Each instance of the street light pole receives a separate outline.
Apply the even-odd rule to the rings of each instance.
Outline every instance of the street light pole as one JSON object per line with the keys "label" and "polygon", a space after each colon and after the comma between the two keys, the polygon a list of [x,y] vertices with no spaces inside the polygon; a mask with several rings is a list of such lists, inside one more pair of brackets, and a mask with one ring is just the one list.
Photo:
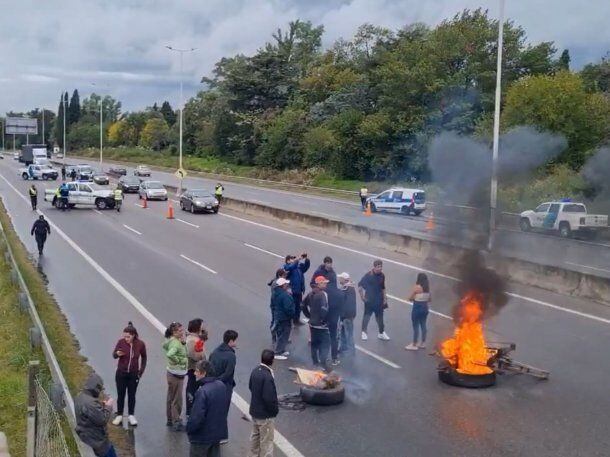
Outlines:
{"label": "street light pole", "polygon": [[501,82],[502,64],[503,42],[504,14],[504,10],[505,0],[499,0],[498,38],[497,65],[494,117],[493,135],[492,169],[491,184],[490,207],[489,234],[488,241],[488,250],[490,251],[494,248],[496,227],[497,196],[498,184],[497,176],[498,170],[499,135],[500,121],[501,95]]}
{"label": "street light pole", "polygon": [[62,94],[63,112],[63,163],[65,167],[65,165],[67,153],[66,140],[66,114],[67,116],[66,109],[66,98],[64,94]]}
{"label": "street light pole", "polygon": [[[196,48],[182,49],[173,48],[172,46],[164,46],[169,50],[177,52],[180,54],[180,106],[179,129],[179,169],[182,170],[183,160],[183,94],[183,57],[185,52],[192,52],[196,50]],[[179,195],[182,190],[183,179],[182,174],[180,174],[178,192]]]}
{"label": "street light pole", "polygon": [[43,107],[42,112],[42,144],[45,144],[46,146],[45,139],[45,120],[44,118],[45,114],[45,110]]}
{"label": "street light pole", "polygon": [[103,100],[100,94],[100,172],[104,171],[103,170],[103,118]]}

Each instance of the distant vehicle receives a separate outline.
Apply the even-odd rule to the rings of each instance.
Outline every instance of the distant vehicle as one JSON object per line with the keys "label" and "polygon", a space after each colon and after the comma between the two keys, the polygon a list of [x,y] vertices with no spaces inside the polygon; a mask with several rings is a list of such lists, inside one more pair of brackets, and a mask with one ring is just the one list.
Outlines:
{"label": "distant vehicle", "polygon": [[151,175],[151,171],[147,166],[143,165],[138,165],[134,171],[134,175],[136,176],[143,177],[150,177]]}
{"label": "distant vehicle", "polygon": [[219,209],[219,202],[211,193],[205,190],[194,189],[192,190],[188,190],[181,195],[180,200],[180,208],[185,211],[190,211],[191,213],[202,212],[210,212],[217,213]]}
{"label": "distant vehicle", "polygon": [[43,165],[52,166],[51,161],[47,158],[35,157],[33,163],[34,164],[39,165]]}
{"label": "distant vehicle", "polygon": [[587,214],[587,210],[585,205],[581,203],[576,203],[565,200],[560,201],[542,203],[534,210],[523,211],[520,215],[520,220],[519,224],[522,231],[538,230],[559,233],[560,236],[566,238],[579,234],[594,237],[601,231],[608,229],[608,215],[595,215]]}
{"label": "distant vehicle", "polygon": [[31,164],[24,168],[20,168],[18,172],[21,177],[25,180],[31,179],[34,180],[56,180],[58,177],[58,173],[55,169],[48,165],[43,165]]}
{"label": "distant vehicle", "polygon": [[[108,189],[101,189],[88,182],[68,182],[69,196],[68,201],[71,206],[94,206],[101,210],[110,208],[114,208],[115,203],[113,191]],[[53,206],[58,207],[59,201],[56,195],[56,189],[45,189],[45,201],[50,202]]]}
{"label": "distant vehicle", "polygon": [[389,211],[398,212],[405,215],[412,214],[419,216],[426,208],[425,192],[419,189],[399,188],[391,188],[377,195],[368,198],[366,203],[370,203],[371,212],[384,211]]}
{"label": "distant vehicle", "polygon": [[76,168],[76,179],[80,181],[93,181],[94,170],[91,166],[84,164],[79,164]]}
{"label": "distant vehicle", "polygon": [[53,149],[53,153],[56,155],[58,155],[60,153],[61,149],[57,146],[56,145]]}
{"label": "distant vehicle", "polygon": [[160,181],[143,181],[140,185],[139,190],[139,194],[140,198],[147,200],[158,199],[167,201],[168,195],[167,191]]}
{"label": "distant vehicle", "polygon": [[108,175],[100,171],[96,170],[94,170],[93,175],[93,181],[95,184],[102,185],[108,185],[110,182]]}
{"label": "distant vehicle", "polygon": [[122,176],[119,180],[119,185],[121,189],[124,193],[138,193],[140,186],[141,181],[138,177],[132,176]]}
{"label": "distant vehicle", "polygon": [[13,155],[13,159],[19,161],[20,157],[20,153],[18,152],[14,152]]}
{"label": "distant vehicle", "polygon": [[36,158],[43,159],[48,159],[48,153],[46,145],[24,145],[19,156],[19,161],[27,165],[33,164]]}
{"label": "distant vehicle", "polygon": [[109,175],[114,176],[123,176],[127,175],[127,171],[126,168],[118,166],[114,166],[109,168]]}
{"label": "distant vehicle", "polygon": [[64,154],[62,152],[58,152],[56,155],[57,160],[58,159],[62,159],[64,158]]}

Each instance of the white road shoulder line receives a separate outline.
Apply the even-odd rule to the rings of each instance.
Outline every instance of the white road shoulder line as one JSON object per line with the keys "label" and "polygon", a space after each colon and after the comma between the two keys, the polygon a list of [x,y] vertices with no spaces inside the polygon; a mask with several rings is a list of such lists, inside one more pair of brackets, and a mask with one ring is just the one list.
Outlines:
{"label": "white road shoulder line", "polygon": [[200,267],[213,274],[217,274],[217,272],[201,263],[194,260],[182,254],[180,254],[180,257]]}
{"label": "white road shoulder line", "polygon": [[[166,328],[164,324],[160,321],[124,287],[117,281],[54,223],[47,216],[47,220],[57,234],[63,239],[79,254],[108,282],[139,312],[163,335]],[[276,428],[274,436],[274,442],[283,453],[288,457],[304,457]],[[244,415],[249,416],[249,404],[234,390],[232,398],[232,402]],[[0,176],[15,192],[21,198],[29,205],[29,200],[18,191],[1,173]],[[37,210],[38,214],[43,215],[42,211]]]}
{"label": "white road shoulder line", "polygon": [[401,367],[393,362],[367,349],[362,347],[359,345],[355,345],[356,349],[385,364],[391,367],[396,369],[400,369]]}
{"label": "white road shoulder line", "polygon": [[[405,300],[395,296],[388,294],[387,293],[387,297],[396,301],[412,306],[413,304],[411,301]],[[444,314],[434,310],[429,307],[429,311],[430,313],[447,319],[452,320],[451,316]]]}
{"label": "white road shoulder line", "polygon": [[142,233],[125,224],[123,224],[123,227],[138,235],[142,235]]}
{"label": "white road shoulder line", "polygon": [[[411,269],[415,271],[427,273],[439,277],[459,282],[458,278],[448,275],[390,259],[368,253],[303,235],[291,232],[235,216],[223,213],[219,213],[219,215],[273,231],[294,237],[318,243],[327,246],[361,255],[370,258],[379,259],[385,262]],[[568,313],[591,319],[602,323],[610,324],[610,320],[593,315],[562,307],[546,302],[514,293],[507,293],[508,296]]]}
{"label": "white road shoulder line", "polygon": [[189,222],[181,219],[179,218],[175,218],[175,220],[187,225],[191,226],[195,228],[200,228],[200,226]]}
{"label": "white road shoulder line", "polygon": [[610,270],[601,268],[594,267],[586,265],[578,264],[579,263],[567,262],[567,261],[564,263],[571,265],[584,268],[610,273]]}
{"label": "white road shoulder line", "polygon": [[252,249],[268,254],[277,258],[283,258],[283,256],[261,248],[247,243],[244,243],[244,245]]}

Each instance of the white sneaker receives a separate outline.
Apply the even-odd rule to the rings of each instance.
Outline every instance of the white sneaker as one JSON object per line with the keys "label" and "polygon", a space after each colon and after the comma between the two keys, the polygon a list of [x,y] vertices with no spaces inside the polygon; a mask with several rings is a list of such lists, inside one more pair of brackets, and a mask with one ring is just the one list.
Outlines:
{"label": "white sneaker", "polygon": [[362,341],[366,341],[368,340],[368,336],[366,332],[362,332],[361,337]]}
{"label": "white sneaker", "polygon": [[122,415],[118,415],[112,420],[112,424],[116,426],[118,426],[122,425],[123,420],[123,416]]}
{"label": "white sneaker", "polygon": [[423,342],[418,345],[418,346],[420,349],[424,349],[426,348],[426,344]]}
{"label": "white sneaker", "polygon": [[388,333],[384,332],[377,335],[380,340],[389,341],[390,339],[390,337],[386,334]]}
{"label": "white sneaker", "polygon": [[288,357],[282,354],[276,354],[274,357],[275,360],[287,360]]}
{"label": "white sneaker", "polygon": [[223,445],[228,443],[229,441],[228,439],[224,439],[220,441],[219,444]]}
{"label": "white sneaker", "polygon": [[305,317],[301,317],[300,320],[300,321],[302,324],[306,324],[309,323],[309,319]]}
{"label": "white sneaker", "polygon": [[406,346],[405,347],[406,350],[415,351],[417,351],[418,350],[418,346],[415,345],[411,343],[412,344],[410,344]]}
{"label": "white sneaker", "polygon": [[138,422],[135,416],[133,415],[129,415],[128,417],[128,421],[129,425],[133,426],[137,426],[138,424]]}

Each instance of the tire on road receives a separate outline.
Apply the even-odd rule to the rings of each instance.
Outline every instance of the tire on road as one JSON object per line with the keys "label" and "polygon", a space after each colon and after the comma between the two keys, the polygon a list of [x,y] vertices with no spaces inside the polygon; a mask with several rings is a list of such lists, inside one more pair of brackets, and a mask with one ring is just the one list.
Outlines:
{"label": "tire on road", "polygon": [[525,232],[527,232],[531,230],[531,224],[528,218],[521,218],[519,222],[520,229]]}
{"label": "tire on road", "polygon": [[301,386],[300,391],[301,397],[304,402],[312,405],[323,406],[337,405],[343,402],[345,397],[345,388],[341,385],[332,389],[322,389],[306,386]]}
{"label": "tire on road", "polygon": [[27,173],[24,173],[23,172],[22,177],[24,180],[28,180],[28,175]]}
{"label": "tire on road", "polygon": [[96,205],[97,209],[102,210],[107,209],[109,205],[108,204],[105,198],[97,198],[95,202],[95,207]]}
{"label": "tire on road", "polygon": [[445,383],[453,386],[469,388],[484,388],[493,386],[496,381],[496,376],[495,372],[488,374],[476,375],[472,375],[460,373],[456,370],[452,369],[447,369],[438,371],[439,380]]}
{"label": "tire on road", "polygon": [[410,207],[406,205],[403,205],[400,210],[401,214],[405,215],[409,215],[410,213]]}
{"label": "tire on road", "polygon": [[414,212],[415,216],[419,216],[421,215],[423,211],[421,210],[414,210]]}
{"label": "tire on road", "polygon": [[370,206],[371,212],[377,212],[377,209],[375,204],[374,203],[370,203]]}
{"label": "tire on road", "polygon": [[191,204],[190,209],[191,214],[195,214],[196,210],[195,212],[195,206],[192,202]]}
{"label": "tire on road", "polygon": [[559,235],[563,238],[569,238],[571,237],[572,233],[569,223],[564,221],[559,224]]}

